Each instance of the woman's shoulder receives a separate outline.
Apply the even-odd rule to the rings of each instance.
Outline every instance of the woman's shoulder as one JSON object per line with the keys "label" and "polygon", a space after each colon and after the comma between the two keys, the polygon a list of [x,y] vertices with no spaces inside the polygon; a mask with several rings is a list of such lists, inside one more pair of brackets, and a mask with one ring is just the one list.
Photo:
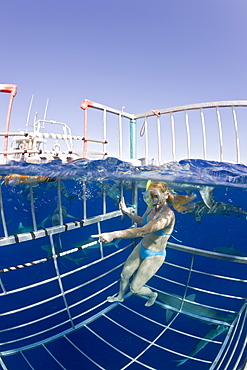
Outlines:
{"label": "woman's shoulder", "polygon": [[162,211],[161,214],[163,217],[168,217],[168,216],[172,217],[176,217],[175,216],[173,209],[171,209],[167,204]]}

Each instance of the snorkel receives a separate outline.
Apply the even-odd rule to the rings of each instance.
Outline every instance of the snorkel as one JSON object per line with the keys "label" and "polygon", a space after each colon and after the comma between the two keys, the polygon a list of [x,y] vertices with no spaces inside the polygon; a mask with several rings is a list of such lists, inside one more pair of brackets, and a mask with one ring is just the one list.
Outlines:
{"label": "snorkel", "polygon": [[[146,184],[146,191],[148,191],[150,184],[151,186],[152,180],[148,180]],[[146,203],[148,207],[152,208],[152,205],[147,203]]]}

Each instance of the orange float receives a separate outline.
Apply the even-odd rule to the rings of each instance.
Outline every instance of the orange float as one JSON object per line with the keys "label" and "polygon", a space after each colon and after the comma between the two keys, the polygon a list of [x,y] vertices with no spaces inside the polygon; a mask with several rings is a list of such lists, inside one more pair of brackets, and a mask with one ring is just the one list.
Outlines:
{"label": "orange float", "polygon": [[24,175],[13,174],[6,176],[4,180],[5,184],[6,185],[11,185],[26,184],[31,183],[46,182],[53,181],[53,180],[46,176],[30,176]]}

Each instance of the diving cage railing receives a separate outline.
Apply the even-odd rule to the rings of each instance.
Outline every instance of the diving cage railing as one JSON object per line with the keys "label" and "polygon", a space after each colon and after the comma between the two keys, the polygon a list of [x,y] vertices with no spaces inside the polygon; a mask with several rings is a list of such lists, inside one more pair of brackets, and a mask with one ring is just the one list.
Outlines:
{"label": "diving cage railing", "polygon": [[[39,370],[44,368],[74,370],[83,368],[88,369],[163,369],[163,363],[176,364],[172,361],[191,361],[195,369],[224,370],[238,370],[246,356],[246,322],[247,308],[246,295],[239,292],[245,291],[246,281],[245,273],[247,257],[225,255],[180,244],[168,243],[168,256],[163,266],[150,282],[152,288],[159,293],[155,308],[147,311],[140,304],[136,305],[134,296],[129,293],[123,303],[108,304],[106,297],[116,292],[121,268],[135,241],[118,244],[113,251],[96,240],[86,239],[90,235],[106,230],[109,220],[115,220],[116,226],[122,214],[107,196],[107,182],[101,182],[102,198],[97,198],[101,205],[92,210],[90,203],[92,199],[87,195],[91,185],[86,181],[80,181],[81,196],[74,200],[79,213],[71,223],[65,210],[66,200],[63,180],[57,179],[56,183],[56,207],[49,219],[56,216],[56,221],[47,226],[39,217],[41,210],[35,195],[39,188],[43,193],[44,209],[51,198],[49,191],[44,190],[45,183],[18,185],[17,193],[11,192],[13,200],[18,201],[21,188],[27,190],[29,204],[28,211],[32,224],[28,231],[22,226],[16,231],[11,229],[11,211],[15,215],[15,201],[12,209],[9,200],[10,187],[2,183],[0,187],[0,208],[2,228],[0,243],[1,251],[0,286],[1,290],[0,363],[4,370],[25,369]],[[239,163],[245,160],[243,129],[243,110],[247,102],[208,103],[150,112],[139,115],[131,115],[85,100],[82,106],[85,113],[83,140],[83,158],[113,156],[117,147],[118,158],[161,165],[168,160],[174,161],[183,158],[199,157],[205,159],[226,160],[225,147],[234,147],[234,153],[230,153],[232,161]],[[209,116],[216,116],[216,129],[219,145],[212,144],[208,138],[205,112],[208,108]],[[131,197],[132,211],[138,208],[138,193],[137,182],[132,182]],[[210,346],[210,353],[189,354],[196,343],[202,347]],[[90,117],[89,107],[94,107],[96,112],[91,114],[93,125],[87,124]],[[70,239],[84,238],[79,244],[71,245]],[[122,181],[118,189],[121,196],[126,190]],[[226,124],[224,125],[221,111],[227,109]],[[188,343],[185,349],[175,346],[180,341]],[[202,138],[202,144],[194,140],[194,134]],[[104,146],[102,152],[95,150],[99,143]],[[212,121],[209,121],[210,138],[212,138]],[[232,132],[230,139],[226,133],[230,125]],[[129,133],[122,125],[130,123]],[[94,142],[88,140],[91,134],[96,138]],[[129,327],[127,318],[136,324]],[[182,153],[185,143],[187,154]],[[198,127],[197,113],[201,119]],[[233,265],[240,268],[231,271]],[[114,125],[116,116],[119,125]],[[233,115],[229,119],[229,109]],[[64,261],[72,264],[65,266]],[[104,114],[100,120],[98,114]]]}

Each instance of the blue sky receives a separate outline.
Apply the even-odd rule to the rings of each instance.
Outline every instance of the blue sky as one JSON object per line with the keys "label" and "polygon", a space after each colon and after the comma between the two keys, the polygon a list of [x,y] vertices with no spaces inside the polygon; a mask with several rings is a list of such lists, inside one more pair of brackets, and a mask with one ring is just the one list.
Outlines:
{"label": "blue sky", "polygon": [[49,98],[47,118],[68,123],[73,127],[81,124],[83,115],[79,107],[82,100],[86,98],[119,109],[124,105],[127,112],[134,113],[174,106],[208,101],[246,99],[247,74],[246,70],[247,62],[246,38],[247,34],[247,0],[168,0],[90,0],[44,0],[40,1],[28,0],[1,0],[1,40],[0,83],[12,83],[18,85],[18,93],[15,99],[12,117],[12,129],[25,125],[29,105],[32,94],[34,94],[32,118],[36,110],[42,118],[45,107],[46,99]]}

